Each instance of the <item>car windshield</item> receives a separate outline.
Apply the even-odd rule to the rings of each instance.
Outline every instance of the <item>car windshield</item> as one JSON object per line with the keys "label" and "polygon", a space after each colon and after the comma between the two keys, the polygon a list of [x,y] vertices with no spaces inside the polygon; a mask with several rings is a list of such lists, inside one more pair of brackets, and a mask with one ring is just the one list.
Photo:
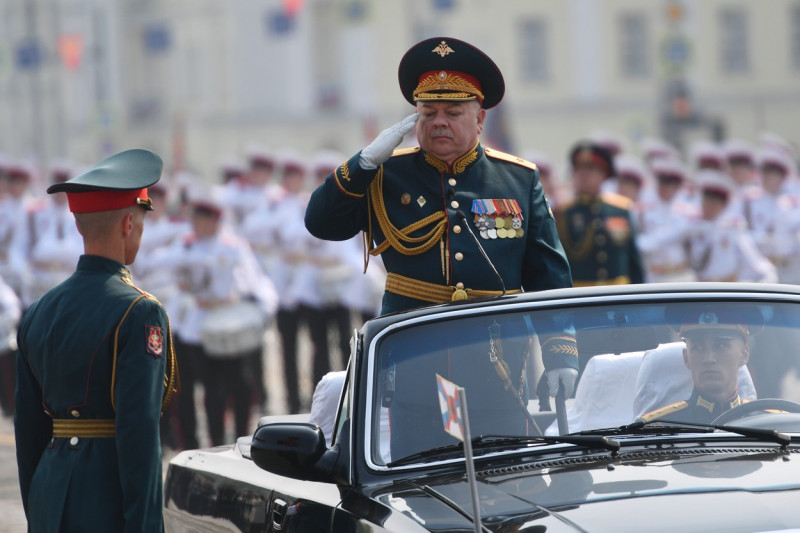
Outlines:
{"label": "car windshield", "polygon": [[[703,423],[736,423],[740,416],[791,410],[779,401],[753,401],[767,399],[800,400],[800,304],[780,301],[718,299],[714,300],[625,301],[565,307],[497,306],[444,314],[432,320],[403,323],[373,340],[370,358],[372,370],[370,431],[368,435],[371,463],[380,467],[424,451],[459,443],[444,427],[454,421],[453,401],[441,403],[439,388],[449,382],[465,390],[472,438],[483,435],[526,436],[572,433],[622,426],[636,420]],[[580,370],[574,392],[566,399],[560,428],[555,410],[557,401],[547,393],[545,367],[575,366]],[[440,386],[437,375],[448,381]]]}

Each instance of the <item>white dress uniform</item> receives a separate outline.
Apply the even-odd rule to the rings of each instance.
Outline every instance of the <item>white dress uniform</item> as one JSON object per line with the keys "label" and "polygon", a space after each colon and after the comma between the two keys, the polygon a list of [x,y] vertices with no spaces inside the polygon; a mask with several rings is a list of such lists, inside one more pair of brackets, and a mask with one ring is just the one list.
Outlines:
{"label": "white dress uniform", "polygon": [[180,298],[175,269],[167,267],[180,259],[180,253],[175,258],[170,257],[175,253],[175,243],[192,231],[188,222],[163,215],[156,217],[151,213],[145,220],[145,227],[139,252],[135,262],[129,267],[140,287],[158,298],[166,307],[172,322],[172,327],[175,328],[181,316],[180,307]]}
{"label": "white dress uniform", "polygon": [[31,303],[26,298],[30,276],[28,268],[28,256],[30,248],[30,229],[28,221],[28,209],[32,199],[25,197],[14,197],[6,194],[0,201],[0,275],[23,301],[23,305],[27,306]]}
{"label": "white dress uniform", "polygon": [[0,276],[0,408],[5,416],[14,416],[14,402],[16,367],[16,353],[17,347],[16,334],[22,312],[22,303],[12,288]]}
{"label": "white dress uniform", "polygon": [[654,193],[641,201],[636,208],[635,219],[638,227],[637,244],[645,264],[647,282],[666,282],[695,281],[696,277],[690,266],[688,251],[688,244],[692,220],[696,213],[693,205],[674,199],[670,202],[663,201]]}
{"label": "white dress uniform", "polygon": [[184,341],[196,344],[202,344],[204,321],[210,309],[224,307],[248,299],[253,301],[261,312],[263,321],[273,316],[277,306],[277,295],[273,283],[261,270],[255,257],[246,241],[231,233],[224,232],[214,237],[205,239],[199,239],[189,236],[173,246],[172,260],[179,262],[176,266],[181,280],[187,287],[187,292],[192,295],[197,305],[188,310],[182,323],[180,334]]}
{"label": "white dress uniform", "polygon": [[690,261],[699,281],[741,281],[774,283],[778,281],[778,275],[775,266],[760,252],[748,230],[745,220],[738,214],[727,212],[714,221],[696,220],[692,222],[692,236],[690,240]]}
{"label": "white dress uniform", "polygon": [[84,251],[82,238],[75,224],[75,220],[66,203],[66,197],[62,203],[53,197],[49,197],[30,211],[31,248],[29,258],[31,278],[24,301],[32,302],[40,297],[51,288],[64,280],[74,272],[80,256]]}

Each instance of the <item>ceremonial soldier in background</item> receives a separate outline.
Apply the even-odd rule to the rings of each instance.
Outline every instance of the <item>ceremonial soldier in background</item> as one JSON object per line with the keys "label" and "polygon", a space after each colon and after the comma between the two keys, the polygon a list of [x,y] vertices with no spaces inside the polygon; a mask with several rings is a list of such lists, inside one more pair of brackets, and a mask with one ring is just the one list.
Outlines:
{"label": "ceremonial soldier in background", "polygon": [[20,299],[11,287],[0,277],[0,408],[4,416],[14,416],[14,402],[16,371],[17,328],[22,314],[22,305]]}
{"label": "ceremonial soldier in background", "polygon": [[647,195],[652,193],[650,186],[652,181],[649,169],[646,166],[641,160],[633,156],[622,154],[614,158],[617,185],[616,192],[620,195],[628,198],[633,202],[632,207],[634,214],[634,224],[637,225],[637,217],[639,212],[638,203],[644,199]]}
{"label": "ceremonial soldier in background", "polygon": [[30,531],[163,531],[162,458],[159,431],[159,416],[177,387],[177,366],[170,338],[170,327],[165,310],[153,296],[135,287],[126,266],[135,260],[143,233],[145,212],[151,208],[146,189],[160,178],[162,163],[160,157],[146,150],[129,150],[106,159],[88,171],[68,181],[50,186],[48,193],[65,192],[85,244],[75,273],[31,305],[19,328],[15,433],[21,495]]}
{"label": "ceremonial soldier in background", "polygon": [[[455,38],[437,37],[415,44],[401,60],[398,74],[402,94],[418,111],[381,133],[371,144],[342,164],[313,192],[304,220],[311,234],[323,239],[346,240],[364,230],[369,255],[381,255],[388,274],[383,299],[382,314],[452,300],[571,286],[570,272],[535,165],[520,158],[481,146],[479,140],[487,110],[500,102],[504,93],[504,80],[496,64],[480,50]],[[413,402],[391,405],[392,453],[396,458],[416,447],[408,436],[419,433],[435,441],[434,432],[441,433],[441,416],[416,403],[435,393],[435,377],[416,374],[413,368],[398,363],[396,387],[420,392],[403,395]],[[481,431],[482,423],[507,421],[506,430],[524,430],[525,419],[514,396],[520,370],[525,368],[524,350],[512,350],[509,343],[506,352],[514,385],[509,389],[485,357],[473,361],[472,354],[463,354],[462,368],[470,368],[474,386],[497,390],[496,401],[474,412],[476,433]],[[577,373],[577,353],[572,339],[572,352],[544,345],[545,370],[554,377],[551,393],[556,394],[559,383],[570,393]],[[419,147],[394,151],[408,132],[415,129]],[[525,324],[501,324],[504,336],[516,331],[525,338]],[[525,384],[517,391],[522,399]]]}
{"label": "ceremonial soldier in background", "polygon": [[569,157],[573,170],[573,184],[576,197],[557,211],[556,216],[558,231],[569,261],[575,286],[642,283],[644,276],[642,261],[635,242],[635,231],[631,216],[632,200],[617,194],[601,191],[604,181],[616,173],[611,153],[596,144],[584,141],[574,146]]}
{"label": "ceremonial soldier in background", "polygon": [[33,199],[28,192],[34,169],[29,165],[15,161],[6,161],[4,172],[0,173],[0,275],[13,289],[23,302],[25,308],[32,302],[26,298],[30,280],[30,274],[27,263],[30,250],[30,229],[28,213]]}
{"label": "ceremonial soldier in background", "polygon": [[782,283],[800,283],[800,243],[797,238],[800,227],[800,205],[797,197],[786,192],[785,185],[791,170],[791,162],[781,151],[766,148],[758,152],[758,166],[761,177],[761,187],[750,191],[743,199],[743,213],[754,241],[760,252],[764,255],[776,266],[778,273],[778,281]]}
{"label": "ceremonial soldier in background", "polygon": [[669,158],[659,158],[654,160],[650,166],[655,178],[655,192],[640,203],[637,209],[637,246],[642,256],[646,271],[646,282],[666,282],[695,281],[695,275],[690,267],[688,253],[688,243],[692,221],[695,217],[694,205],[683,200],[679,194],[687,180],[687,173],[683,164],[678,160]]}
{"label": "ceremonial soldier in background", "polygon": [[[164,266],[177,269],[180,288],[192,298],[192,304],[186,311],[179,331],[186,359],[191,361],[204,390],[204,402],[211,444],[215,446],[225,443],[225,416],[230,399],[233,403],[235,435],[245,435],[253,429],[249,426],[254,394],[264,376],[253,371],[251,363],[255,357],[262,357],[266,327],[277,306],[277,295],[270,279],[265,276],[246,241],[229,230],[223,220],[224,205],[213,191],[194,190],[194,198],[190,200],[192,232],[176,243]],[[192,413],[184,412],[183,417],[186,423],[187,439],[192,439]],[[185,409],[194,408],[187,403]]]}
{"label": "ceremonial soldier in background", "polygon": [[[81,236],[76,227],[73,215],[69,211],[66,193],[53,193],[42,202],[38,202],[30,211],[30,237],[31,245],[29,257],[29,268],[32,274],[25,300],[32,302],[42,296],[45,292],[71,275],[83,248]],[[53,184],[63,183],[71,177],[71,166],[65,162],[61,162],[52,168],[50,173]]]}
{"label": "ceremonial soldier in background", "polygon": [[699,281],[730,281],[777,282],[777,271],[767,258],[760,252],[748,231],[746,221],[740,213],[729,209],[729,203],[735,192],[735,184],[726,174],[715,170],[704,170],[697,174],[698,186],[701,192],[701,207],[699,218],[692,221],[690,243],[690,262]]}

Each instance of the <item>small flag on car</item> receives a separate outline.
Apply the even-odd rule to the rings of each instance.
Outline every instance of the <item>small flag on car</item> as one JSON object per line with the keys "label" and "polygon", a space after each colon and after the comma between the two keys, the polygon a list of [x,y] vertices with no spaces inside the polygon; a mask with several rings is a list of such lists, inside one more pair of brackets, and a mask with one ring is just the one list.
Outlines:
{"label": "small flag on car", "polygon": [[470,427],[465,389],[446,379],[436,373],[438,394],[444,429],[449,434],[463,442],[468,482],[473,510],[472,520],[476,533],[482,533],[482,527],[476,476],[473,459]]}
{"label": "small flag on car", "polygon": [[457,392],[458,386],[437,373],[436,375],[438,386],[438,394],[444,429],[449,434],[462,441],[464,440],[464,434],[463,425],[460,412],[460,401]]}

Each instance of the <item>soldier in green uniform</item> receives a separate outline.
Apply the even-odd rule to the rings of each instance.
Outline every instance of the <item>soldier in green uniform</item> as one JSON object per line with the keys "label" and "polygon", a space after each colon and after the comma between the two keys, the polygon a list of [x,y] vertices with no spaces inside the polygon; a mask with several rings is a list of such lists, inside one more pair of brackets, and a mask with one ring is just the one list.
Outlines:
{"label": "soldier in green uniform", "polygon": [[630,211],[632,204],[631,200],[615,193],[600,192],[604,180],[614,175],[613,157],[609,151],[595,143],[583,141],[574,146],[570,153],[570,159],[573,169],[573,183],[576,197],[559,208],[556,214],[558,233],[569,261],[575,286],[583,286],[640,283],[644,282],[643,263],[635,242],[635,234]]}
{"label": "soldier in green uniform", "polygon": [[[449,301],[571,286],[570,268],[558,238],[553,215],[543,191],[535,164],[481,145],[479,138],[487,111],[501,101],[505,88],[502,74],[494,62],[476,47],[454,38],[436,37],[417,43],[401,58],[398,75],[402,95],[417,111],[380,134],[371,144],[338,167],[313,193],[306,210],[305,225],[312,234],[321,239],[347,240],[363,230],[369,255],[381,255],[387,274],[381,314]],[[577,372],[577,353],[567,353],[543,347],[546,368],[558,382],[571,389]],[[395,150],[412,128],[416,133],[419,147]],[[399,426],[399,411],[392,412],[393,427]],[[519,325],[505,325],[508,334]]]}
{"label": "soldier in green uniform", "polygon": [[152,209],[146,188],[159,180],[163,161],[148,150],[133,149],[116,154],[71,180],[51,186],[47,193],[66,192],[85,246],[74,274],[36,301],[26,314],[18,331],[17,377],[15,430],[20,489],[31,532],[82,531],[163,531],[162,458],[159,431],[159,415],[177,389],[177,368],[166,311],[155,298],[134,286],[127,266],[133,262],[140,247],[145,212]]}
{"label": "soldier in green uniform", "polygon": [[[763,322],[757,309],[743,308],[717,308],[717,305],[701,308],[681,309],[677,317],[667,319],[679,326],[679,334],[684,341],[683,360],[692,377],[693,389],[689,398],[656,409],[641,416],[640,420],[647,421],[659,419],[698,423],[710,423],[723,413],[743,403],[738,390],[738,370],[748,362],[750,355],[750,337],[760,329]],[[671,376],[662,376],[667,381]]]}

